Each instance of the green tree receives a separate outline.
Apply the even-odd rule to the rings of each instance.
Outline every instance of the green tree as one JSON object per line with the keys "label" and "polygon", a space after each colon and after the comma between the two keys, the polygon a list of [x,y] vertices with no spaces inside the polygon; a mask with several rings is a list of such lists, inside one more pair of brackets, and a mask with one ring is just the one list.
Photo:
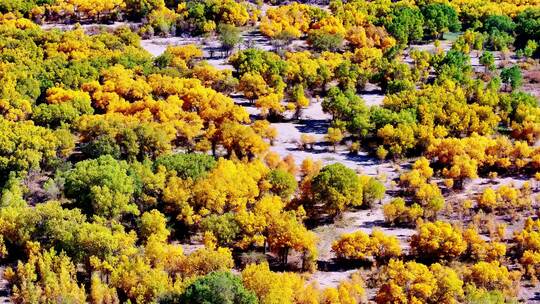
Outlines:
{"label": "green tree", "polygon": [[460,30],[461,26],[457,13],[454,8],[449,5],[440,3],[433,3],[422,7],[422,13],[424,17],[426,28],[431,36],[437,38],[442,38],[445,32],[452,31],[450,32],[455,32]]}
{"label": "green tree", "polygon": [[196,280],[189,286],[187,288],[181,299],[181,303],[198,304],[253,304],[258,303],[257,298],[253,292],[249,291],[244,288],[240,279],[236,276],[229,272],[214,272]]}
{"label": "green tree", "polygon": [[271,171],[268,176],[267,179],[271,186],[270,191],[275,194],[281,197],[282,199],[287,200],[291,198],[291,197],[296,191],[298,184],[294,175],[284,170],[280,169],[276,169]]}
{"label": "green tree", "polygon": [[363,206],[370,206],[374,203],[383,199],[386,189],[383,183],[372,177],[366,176],[361,176],[360,178],[362,186]]}
{"label": "green tree", "polygon": [[329,33],[322,30],[312,30],[308,35],[308,41],[315,50],[320,52],[325,51],[330,51],[335,52],[340,49],[343,43],[344,38],[342,35]]}
{"label": "green tree", "polygon": [[79,208],[89,215],[94,215],[103,216],[107,218],[116,218],[124,214],[138,214],[139,212],[136,205],[132,201],[133,195],[135,190],[133,178],[128,175],[128,166],[125,162],[116,160],[110,156],[106,155],[94,160],[88,160],[77,163],[74,168],[65,173],[65,193],[67,197],[73,199],[75,207]]}
{"label": "green tree", "polygon": [[125,9],[129,18],[138,21],[143,18],[147,17],[150,12],[164,6],[163,0],[124,0],[126,7]]}
{"label": "green tree", "polygon": [[536,7],[537,8],[529,8],[523,11],[517,15],[515,19],[516,27],[515,31],[517,35],[516,41],[517,47],[524,47],[528,40],[540,41],[540,8]]}
{"label": "green tree", "polygon": [[229,24],[220,24],[218,28],[219,39],[221,43],[223,52],[227,58],[236,45],[242,42],[242,38],[240,29],[233,25]]}
{"label": "green tree", "polygon": [[503,15],[490,15],[485,21],[483,27],[484,31],[490,34],[497,32],[512,33],[515,28],[516,28],[516,24],[512,20],[510,17]]}
{"label": "green tree", "polygon": [[340,87],[344,90],[349,90],[347,89],[355,90],[359,86],[359,82],[360,76],[362,71],[358,65],[353,63],[349,60],[345,60],[339,64],[335,70],[335,74],[338,81]]}
{"label": "green tree", "polygon": [[494,66],[495,59],[492,52],[486,51],[480,56],[479,60],[480,64],[482,64],[485,68],[485,72],[492,71],[495,69],[495,64]]}
{"label": "green tree", "polygon": [[207,231],[212,233],[217,239],[219,245],[231,245],[234,240],[236,240],[241,231],[241,229],[235,218],[234,213],[226,213],[222,215],[213,214],[205,218],[201,222],[201,227],[202,231]]}
{"label": "green tree", "polygon": [[533,40],[529,40],[523,50],[523,56],[531,58],[535,54],[538,48],[538,44],[537,42]]}
{"label": "green tree", "polygon": [[0,0],[0,13],[15,13],[19,12],[25,15],[31,11],[35,6],[45,4],[50,4],[53,2],[50,0]]}
{"label": "green tree", "polygon": [[207,172],[211,171],[217,164],[216,160],[211,156],[206,154],[190,153],[177,153],[158,157],[154,163],[154,167],[163,166],[170,171],[175,171],[178,177],[185,179],[191,178],[191,179],[195,180],[205,176]]}
{"label": "green tree", "polygon": [[517,89],[522,85],[523,79],[522,73],[520,68],[516,65],[509,68],[504,68],[501,72],[500,76],[503,83],[507,85],[507,89],[509,85],[513,91]]}
{"label": "green tree", "polygon": [[331,216],[335,216],[344,211],[347,206],[360,206],[362,203],[362,186],[359,177],[352,169],[348,168],[342,164],[338,163],[326,166],[312,179],[311,188],[313,195],[314,204],[323,204],[326,212]]}
{"label": "green tree", "polygon": [[424,19],[421,11],[417,8],[405,6],[397,7],[393,10],[391,15],[385,20],[385,26],[389,33],[403,46],[409,45],[412,42],[418,41],[422,39],[424,34],[423,28],[424,26]]}
{"label": "green tree", "polygon": [[358,134],[362,136],[366,135],[371,128],[369,108],[365,104],[364,100],[352,90],[341,91],[338,87],[334,87],[329,90],[327,97],[323,100],[322,105],[323,111],[332,115],[334,120],[344,121],[348,131],[354,134]]}
{"label": "green tree", "polygon": [[472,68],[470,64],[470,57],[462,52],[457,50],[449,50],[446,54],[441,62],[440,62],[435,65],[435,70],[438,75],[438,81],[442,82],[447,79],[451,79],[460,83],[465,83],[469,82],[471,78]]}
{"label": "green tree", "polygon": [[50,129],[36,126],[30,121],[16,122],[10,121],[0,117],[0,156],[0,186],[2,183],[3,179],[8,177],[10,171],[26,171],[32,169],[37,170],[44,166],[51,165],[58,156],[60,145],[59,139],[55,135]]}

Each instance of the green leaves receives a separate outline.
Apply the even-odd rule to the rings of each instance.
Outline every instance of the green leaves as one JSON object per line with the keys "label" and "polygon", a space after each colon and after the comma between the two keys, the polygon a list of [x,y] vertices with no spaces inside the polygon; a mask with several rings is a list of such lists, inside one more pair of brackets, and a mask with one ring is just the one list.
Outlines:
{"label": "green leaves", "polygon": [[65,192],[67,197],[73,199],[75,206],[83,210],[86,214],[102,216],[108,218],[117,218],[122,215],[127,214],[133,214],[137,215],[139,212],[136,206],[132,201],[133,195],[135,189],[133,179],[127,173],[128,167],[125,162],[118,161],[107,155],[94,160],[83,161],[76,164],[75,168],[65,173]]}
{"label": "green leaves", "polygon": [[334,119],[341,120],[345,122],[348,131],[352,133],[360,133],[360,135],[366,135],[371,126],[369,119],[369,109],[365,104],[364,100],[360,97],[352,90],[347,90],[343,91],[336,87],[329,89],[328,96],[323,100],[322,104],[323,110],[328,113],[332,114]]}
{"label": "green leaves", "polygon": [[163,166],[168,170],[172,171],[176,171],[177,176],[183,179],[191,178],[191,179],[195,180],[206,175],[207,172],[215,168],[217,162],[212,156],[204,154],[188,153],[179,153],[158,157],[154,163],[154,167]]}
{"label": "green leaves", "polygon": [[57,150],[60,144],[59,141],[51,130],[41,127],[34,126],[33,122],[12,122],[0,117],[0,175],[6,176],[9,171],[24,171],[32,169],[39,169],[44,165],[51,164],[57,155]]}
{"label": "green leaves", "polygon": [[461,26],[457,13],[452,7],[446,4],[437,3],[433,3],[422,7],[422,12],[424,16],[426,28],[428,32],[432,37],[439,38],[446,32],[450,31],[455,32],[459,30]]}
{"label": "green leaves", "polygon": [[[181,299],[181,303],[200,304],[256,304],[258,301],[254,293],[245,289],[242,284],[241,280],[236,276],[229,272],[214,272],[194,281],[186,290]],[[161,303],[168,303],[170,302],[164,301]]]}
{"label": "green leaves", "polygon": [[344,211],[347,206],[352,206],[359,207],[362,203],[362,188],[359,178],[353,170],[346,167],[343,164],[337,163],[323,167],[319,174],[314,177],[311,184],[313,195],[314,204],[323,204],[325,210],[329,215],[334,216]]}
{"label": "green leaves", "polygon": [[422,39],[424,34],[424,18],[421,12],[418,8],[404,6],[402,7],[397,7],[385,22],[385,27],[396,39],[403,47],[413,42],[418,41]]}
{"label": "green leaves", "polygon": [[522,85],[523,81],[523,78],[520,67],[516,65],[509,68],[504,68],[501,72],[500,76],[503,83],[510,86],[512,90],[516,90],[517,89]]}

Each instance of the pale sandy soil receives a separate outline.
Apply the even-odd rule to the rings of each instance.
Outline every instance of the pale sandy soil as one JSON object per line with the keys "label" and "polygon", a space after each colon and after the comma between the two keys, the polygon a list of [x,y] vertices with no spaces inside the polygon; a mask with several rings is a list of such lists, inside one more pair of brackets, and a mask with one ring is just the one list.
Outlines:
{"label": "pale sandy soil", "polygon": [[[165,50],[168,45],[180,45],[195,44],[202,47],[206,57],[209,57],[209,52],[210,48],[214,48],[216,58],[219,54],[220,43],[216,36],[204,38],[198,37],[157,37],[141,40],[141,46],[150,53],[155,56],[161,55]],[[272,45],[271,41],[256,30],[252,29],[248,29],[242,33],[242,42],[235,49],[244,49],[250,47],[256,48],[268,51],[275,51],[276,48]],[[286,49],[297,50],[307,46],[304,40],[295,40],[285,47]],[[225,58],[220,57],[221,60],[225,60]]]}
{"label": "pale sandy soil", "polygon": [[57,29],[64,31],[73,30],[76,26],[80,26],[82,28],[88,33],[92,33],[98,30],[102,29],[111,30],[111,31],[125,26],[132,28],[138,28],[142,23],[126,22],[115,22],[110,24],[99,24],[95,23],[85,24],[74,24],[52,23],[45,23],[40,25],[42,29],[46,30]]}

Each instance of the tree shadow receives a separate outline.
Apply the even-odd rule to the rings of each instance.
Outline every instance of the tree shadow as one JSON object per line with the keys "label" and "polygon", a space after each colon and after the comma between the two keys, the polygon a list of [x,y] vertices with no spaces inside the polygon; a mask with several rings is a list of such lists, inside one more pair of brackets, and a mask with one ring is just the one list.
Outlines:
{"label": "tree shadow", "polygon": [[302,133],[324,134],[326,134],[329,125],[329,121],[327,120],[322,119],[314,120],[316,119],[311,119],[309,120],[302,120],[297,123],[295,127]]}
{"label": "tree shadow", "polygon": [[350,270],[353,270],[361,268],[368,268],[372,266],[373,262],[366,260],[358,260],[354,259],[352,260],[338,259],[334,258],[328,261],[320,261],[322,260],[317,261],[317,269],[322,272],[342,272]]}
{"label": "tree shadow", "polygon": [[368,155],[358,154],[353,154],[349,153],[345,156],[346,160],[352,161],[360,165],[367,166],[371,166],[376,165],[379,161],[375,158]]}
{"label": "tree shadow", "polygon": [[535,291],[533,296],[528,299],[530,301],[540,301],[540,291]]}
{"label": "tree shadow", "polygon": [[254,103],[253,103],[249,101],[238,101],[234,103],[236,104],[236,105],[244,107],[252,108],[256,108]]}
{"label": "tree shadow", "polygon": [[285,149],[288,151],[293,152],[299,152],[301,151],[312,154],[322,154],[330,152],[332,152],[326,149],[303,149],[299,147],[290,147]]}
{"label": "tree shadow", "polygon": [[380,95],[384,96],[384,92],[383,91],[381,88],[375,88],[371,90],[367,90],[365,89],[361,90],[356,94],[363,95]]}
{"label": "tree shadow", "polygon": [[384,220],[373,220],[375,221],[370,221],[364,222],[360,225],[358,226],[361,228],[367,228],[382,227],[386,227],[388,226]]}

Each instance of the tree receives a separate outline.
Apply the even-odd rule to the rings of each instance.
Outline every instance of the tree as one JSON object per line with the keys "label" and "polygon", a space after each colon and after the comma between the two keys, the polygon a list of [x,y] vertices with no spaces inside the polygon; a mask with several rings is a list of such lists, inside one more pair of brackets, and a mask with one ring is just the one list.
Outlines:
{"label": "tree", "polygon": [[344,211],[347,206],[359,207],[362,203],[362,186],[359,178],[353,170],[346,167],[343,164],[338,163],[326,166],[311,180],[311,190],[313,193],[313,203],[318,204],[322,203],[326,212],[331,216],[335,216]]}
{"label": "tree", "polygon": [[143,240],[148,241],[152,237],[157,241],[166,242],[170,232],[167,228],[167,221],[164,215],[154,208],[153,210],[143,213],[141,217],[140,232],[139,236]]}
{"label": "tree", "polygon": [[417,77],[419,81],[424,82],[426,81],[429,75],[431,69],[431,65],[432,55],[427,51],[422,51],[415,49],[410,51],[409,55],[414,62],[413,74]]}
{"label": "tree", "polygon": [[243,92],[245,97],[252,102],[258,98],[269,93],[269,89],[267,84],[263,78],[260,74],[250,73],[245,73],[240,79],[238,89]]}
{"label": "tree", "polygon": [[340,259],[354,259],[365,260],[372,256],[378,262],[386,262],[392,258],[398,258],[402,253],[398,239],[394,236],[388,236],[379,230],[374,230],[370,236],[360,230],[349,234],[343,234],[340,238],[332,244],[332,249]]}
{"label": "tree", "polygon": [[386,191],[384,184],[372,177],[364,175],[365,176],[360,176],[360,183],[362,184],[363,200],[363,206],[368,207],[372,206],[372,204],[383,199]]}
{"label": "tree", "polygon": [[280,196],[285,201],[289,200],[296,191],[298,184],[294,175],[284,170],[280,169],[275,169],[270,172],[267,179],[271,186],[270,191],[276,195]]}
{"label": "tree", "polygon": [[307,107],[310,105],[310,101],[305,95],[304,86],[300,84],[296,86],[295,86],[291,95],[290,101],[294,103],[295,107],[295,111],[294,116],[297,119],[299,119],[301,115],[303,108]]}
{"label": "tree", "polygon": [[327,51],[335,52],[340,49],[343,43],[344,37],[340,34],[327,33],[327,32],[320,30],[311,30],[308,35],[308,42],[315,50],[320,52]]}
{"label": "tree", "polygon": [[463,83],[467,83],[470,79],[472,68],[470,64],[470,56],[460,51],[452,49],[446,53],[442,61],[435,65],[435,69],[438,75],[438,80],[442,82],[447,79],[451,79],[458,82]]}
{"label": "tree", "polygon": [[480,64],[482,64],[485,68],[485,72],[492,71],[495,69],[495,65],[494,64],[495,60],[493,55],[494,54],[488,51],[484,51],[480,57],[479,60]]}
{"label": "tree", "polygon": [[500,242],[492,241],[487,241],[482,238],[475,228],[467,228],[463,234],[464,238],[468,244],[466,254],[468,257],[476,261],[485,261],[489,262],[494,261],[499,261],[504,258],[507,249],[505,244]]}
{"label": "tree", "polygon": [[413,254],[429,260],[452,259],[459,257],[466,249],[467,245],[463,238],[461,230],[452,226],[448,223],[439,221],[434,222],[428,222],[418,225],[416,234],[411,237],[410,245]]}
{"label": "tree", "polygon": [[532,58],[535,54],[538,48],[538,44],[536,41],[532,40],[528,40],[526,46],[525,44],[525,48],[523,50],[523,54],[525,57]]}
{"label": "tree", "polygon": [[154,167],[164,166],[168,171],[175,171],[177,176],[184,179],[190,178],[196,180],[204,176],[216,166],[217,162],[212,156],[204,154],[188,153],[177,153],[163,156],[157,158],[154,163]]}
{"label": "tree", "polygon": [[358,231],[353,233],[341,235],[339,240],[335,241],[332,245],[332,249],[336,254],[337,257],[342,259],[346,258],[349,259],[356,259],[365,260],[371,255],[370,240],[369,235],[362,231]]}
{"label": "tree", "polygon": [[0,152],[0,176],[7,177],[8,173],[12,171],[24,171],[32,169],[38,169],[51,163],[57,156],[60,145],[60,141],[50,129],[36,126],[30,121],[18,122],[8,121],[0,116],[0,134],[4,134],[0,139],[0,146],[4,147]]}
{"label": "tree", "polygon": [[497,196],[495,191],[491,188],[486,188],[481,195],[478,200],[478,206],[483,209],[489,211],[494,210],[498,207]]}
{"label": "tree", "polygon": [[257,129],[251,126],[238,123],[225,122],[221,128],[220,141],[228,156],[230,157],[234,155],[239,158],[247,157],[249,160],[267,151],[268,147],[268,143],[264,141],[260,134],[256,133]]}
{"label": "tree", "polygon": [[267,238],[270,249],[278,254],[282,267],[286,266],[288,261],[289,251],[292,249],[302,254],[302,267],[304,270],[313,269],[317,254],[316,243],[316,237],[314,233],[308,230],[298,218],[298,215],[293,211],[289,211],[273,217],[270,221],[268,228],[268,237]]}
{"label": "tree", "polygon": [[393,225],[400,224],[411,225],[415,223],[420,218],[424,216],[424,211],[421,206],[415,203],[410,206],[406,206],[404,198],[397,198],[383,205],[383,212],[386,222]]}
{"label": "tree", "polygon": [[65,173],[65,192],[67,197],[74,200],[75,206],[79,208],[89,215],[97,215],[109,218],[117,218],[125,214],[133,214],[138,215],[139,211],[132,200],[135,189],[133,179],[127,173],[128,168],[126,163],[121,161],[116,160],[110,156],[103,156],[94,160],[88,160],[77,163],[74,168]]}
{"label": "tree", "polygon": [[500,76],[503,83],[505,83],[507,88],[510,86],[512,90],[516,90],[520,87],[521,87],[523,80],[523,78],[520,67],[515,65],[509,68],[504,68],[501,72]]}
{"label": "tree", "polygon": [[459,21],[457,13],[454,8],[447,4],[437,3],[431,3],[421,8],[423,16],[424,16],[425,24],[429,33],[433,37],[438,38],[442,38],[444,33],[448,31],[454,32],[460,29],[461,25]]}
{"label": "tree", "polygon": [[421,40],[424,34],[423,28],[424,26],[424,18],[421,11],[418,8],[405,6],[400,6],[395,8],[385,22],[385,26],[389,33],[403,46],[409,45],[410,43]]}
{"label": "tree", "polygon": [[[219,247],[217,248],[209,248],[205,247],[195,251],[191,254],[180,259],[173,264],[174,273],[184,278],[190,278],[204,276],[211,273],[218,272],[229,272],[234,265],[231,249]],[[159,244],[163,247],[163,243]]]}
{"label": "tree", "polygon": [[350,89],[343,91],[336,87],[334,87],[329,90],[327,97],[322,102],[323,111],[331,114],[334,120],[340,120],[346,123],[347,130],[352,133],[362,136],[366,135],[371,127],[369,113],[369,109],[365,104],[364,100],[360,96],[356,95],[355,91]]}
{"label": "tree", "polygon": [[261,115],[265,118],[269,117],[271,119],[275,119],[285,111],[285,108],[282,103],[283,98],[282,94],[270,93],[270,94],[262,96],[258,98],[255,104],[257,108],[261,109]]}
{"label": "tree", "polygon": [[181,303],[206,304],[206,303],[241,304],[254,304],[258,302],[254,293],[245,289],[242,284],[241,280],[236,276],[229,272],[214,272],[196,280],[188,286],[181,298]]}
{"label": "tree", "polygon": [[426,265],[414,262],[405,262],[393,259],[383,269],[379,276],[382,284],[377,293],[375,299],[375,303],[441,303],[438,301],[444,301],[444,303],[455,303],[460,301],[463,296],[463,283],[455,271],[448,267],[442,266],[436,263],[428,267]]}
{"label": "tree", "polygon": [[502,32],[511,34],[516,27],[516,25],[509,16],[503,15],[490,15],[485,19],[483,26],[484,31],[490,34],[495,33],[502,33]]}
{"label": "tree", "polygon": [[272,38],[280,37],[285,35],[293,38],[297,38],[308,31],[311,21],[311,15],[315,10],[311,5],[296,3],[292,3],[287,5],[281,5],[275,8],[271,8],[267,10],[265,15],[262,19],[260,25],[260,29],[262,33]]}
{"label": "tree", "polygon": [[242,40],[241,32],[238,28],[233,25],[229,24],[220,24],[218,27],[219,38],[226,57],[228,57],[231,51],[237,45],[241,43],[243,39]]}
{"label": "tree", "polygon": [[240,234],[241,228],[238,223],[235,219],[235,215],[232,213],[226,213],[222,215],[213,214],[203,219],[200,224],[201,230],[205,232],[210,232],[217,239],[218,245],[231,245],[237,238]]}
{"label": "tree", "polygon": [[340,128],[335,128],[329,127],[331,128],[328,128],[327,134],[325,138],[332,144],[334,151],[335,153],[336,151],[337,145],[342,141],[344,137],[342,132]]}
{"label": "tree", "polygon": [[365,296],[364,283],[359,273],[353,273],[350,279],[343,281],[341,281],[337,287],[331,287],[327,288],[322,291],[321,298],[319,303],[333,303],[337,304],[354,303],[362,303],[367,302]]}
{"label": "tree", "polygon": [[520,274],[518,271],[509,271],[507,267],[494,260],[493,262],[478,262],[467,269],[464,275],[464,282],[473,284],[477,288],[491,291],[500,290],[506,295],[511,296],[516,296],[516,291],[514,287],[519,278]]}
{"label": "tree", "polygon": [[528,40],[540,41],[540,24],[539,19],[540,13],[540,9],[536,8],[527,8],[515,17],[517,39],[516,44],[521,47],[525,45]]}
{"label": "tree", "polygon": [[11,268],[7,268],[4,275],[12,290],[11,299],[14,303],[57,303],[61,302],[66,303],[86,303],[86,294],[83,286],[78,284],[76,276],[76,268],[70,259],[64,254],[58,254],[53,250],[40,252],[39,243],[29,243],[29,246],[35,246],[38,248],[29,248],[31,251],[30,257],[26,263],[20,262],[15,270]]}
{"label": "tree", "polygon": [[292,304],[298,302],[303,293],[310,293],[316,297],[317,290],[311,290],[301,275],[290,272],[274,272],[270,270],[267,262],[263,262],[259,264],[249,264],[242,272],[242,278],[244,286],[248,289],[253,291],[257,296],[260,303],[265,304],[277,303]]}
{"label": "tree", "polygon": [[384,146],[388,147],[388,151],[395,157],[399,157],[404,155],[410,150],[415,147],[416,143],[416,139],[414,133],[417,125],[411,124],[400,123],[395,127],[390,124],[386,124],[383,128],[377,130],[377,137],[381,138],[383,142]]}

